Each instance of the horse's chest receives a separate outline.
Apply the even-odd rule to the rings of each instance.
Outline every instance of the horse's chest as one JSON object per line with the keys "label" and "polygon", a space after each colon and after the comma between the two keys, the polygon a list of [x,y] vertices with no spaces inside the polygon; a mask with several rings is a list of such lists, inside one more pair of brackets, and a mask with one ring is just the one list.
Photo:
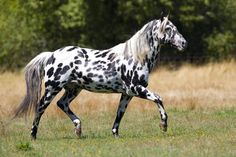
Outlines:
{"label": "horse's chest", "polygon": [[121,78],[124,82],[126,86],[130,87],[131,86],[141,85],[145,87],[147,86],[148,82],[148,78],[149,74],[147,68],[145,66],[137,65],[132,66],[128,66],[124,64],[121,67]]}

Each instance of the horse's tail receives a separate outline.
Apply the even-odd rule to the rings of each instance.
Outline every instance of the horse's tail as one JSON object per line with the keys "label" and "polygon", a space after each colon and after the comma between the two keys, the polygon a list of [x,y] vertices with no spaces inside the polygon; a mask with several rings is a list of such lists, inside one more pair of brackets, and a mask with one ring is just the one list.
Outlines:
{"label": "horse's tail", "polygon": [[38,102],[39,103],[41,96],[41,86],[44,73],[44,68],[48,60],[52,54],[51,52],[44,52],[38,55],[29,62],[25,68],[25,74],[26,90],[26,94],[23,100],[18,108],[16,109],[14,118],[23,115],[27,115],[30,111],[35,110],[36,112],[37,106]]}

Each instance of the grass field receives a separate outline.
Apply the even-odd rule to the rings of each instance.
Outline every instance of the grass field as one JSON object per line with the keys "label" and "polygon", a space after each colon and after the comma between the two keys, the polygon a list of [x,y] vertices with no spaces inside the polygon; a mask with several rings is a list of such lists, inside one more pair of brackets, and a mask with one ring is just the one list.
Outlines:
{"label": "grass field", "polygon": [[115,116],[119,95],[115,94],[97,94],[84,91],[73,101],[71,107],[82,119],[83,135],[81,139],[76,138],[73,125],[67,117],[55,105],[56,101],[60,95],[53,102],[43,116],[36,141],[31,141],[29,134],[32,121],[32,115],[28,119],[20,118],[11,120],[12,113],[24,96],[25,89],[23,73],[5,73],[0,75],[0,157],[11,156],[83,156],[89,157],[100,156],[164,156],[194,156],[199,157],[204,156],[226,156],[224,157],[236,156],[236,68],[236,64],[233,60],[225,63],[210,64],[198,67],[189,65],[185,65],[177,69],[160,68],[151,75],[148,88],[162,96],[169,118],[169,127],[167,133],[162,133],[158,127],[160,119],[157,107],[151,102],[136,98],[132,100],[121,123],[120,130],[121,138],[117,139],[113,138],[111,133],[111,129]]}

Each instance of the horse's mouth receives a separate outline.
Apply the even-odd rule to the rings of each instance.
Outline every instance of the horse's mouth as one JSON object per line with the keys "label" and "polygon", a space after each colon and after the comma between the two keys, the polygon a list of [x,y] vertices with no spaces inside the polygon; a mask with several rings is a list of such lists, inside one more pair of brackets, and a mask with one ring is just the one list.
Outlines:
{"label": "horse's mouth", "polygon": [[170,44],[170,46],[176,49],[181,52],[185,50],[185,47],[174,45],[176,44]]}

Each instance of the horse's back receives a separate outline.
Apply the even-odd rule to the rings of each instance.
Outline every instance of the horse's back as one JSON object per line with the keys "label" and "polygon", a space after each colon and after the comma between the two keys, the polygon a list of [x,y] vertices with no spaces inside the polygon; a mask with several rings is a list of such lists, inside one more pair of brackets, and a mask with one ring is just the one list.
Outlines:
{"label": "horse's back", "polygon": [[54,51],[52,54],[53,61],[46,65],[45,70],[45,85],[55,85],[62,87],[69,85],[69,86],[73,85],[73,87],[82,88],[90,91],[97,92],[123,92],[123,88],[119,73],[117,69],[119,64],[119,59],[115,59],[115,53],[110,50],[102,50],[102,51],[83,48],[72,46],[68,46]]}

